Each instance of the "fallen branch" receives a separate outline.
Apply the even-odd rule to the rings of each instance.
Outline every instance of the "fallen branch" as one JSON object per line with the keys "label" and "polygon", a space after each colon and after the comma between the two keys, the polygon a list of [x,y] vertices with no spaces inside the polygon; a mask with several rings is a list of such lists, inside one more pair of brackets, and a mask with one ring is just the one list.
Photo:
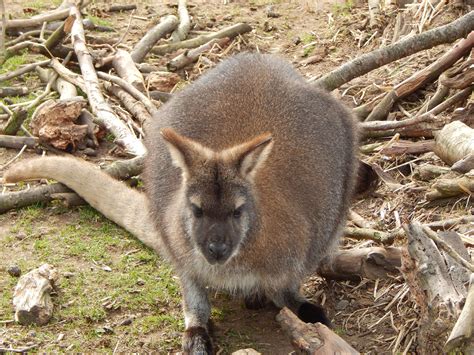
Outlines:
{"label": "fallen branch", "polygon": [[400,273],[398,269],[401,265],[401,249],[397,247],[371,247],[369,248],[356,248],[344,250],[339,250],[328,259],[324,260],[319,267],[317,271],[318,275],[327,279],[340,280],[353,280],[357,281],[366,278],[374,280],[379,279],[385,279]]}
{"label": "fallen branch", "polygon": [[439,179],[431,186],[432,190],[427,193],[425,197],[428,201],[444,198],[456,196],[460,195],[465,194],[471,195],[474,191],[474,178],[467,176],[457,177],[459,178],[447,179]]}
{"label": "fallen branch", "polygon": [[179,26],[176,28],[171,35],[172,42],[176,42],[185,40],[188,34],[191,27],[191,23],[188,11],[186,5],[186,0],[178,0],[178,4]]}
{"label": "fallen branch", "polygon": [[282,328],[290,336],[292,345],[299,353],[311,355],[336,354],[360,354],[356,350],[334,332],[324,325],[320,323],[304,323],[291,311],[285,306],[279,313],[276,318]]}
{"label": "fallen branch", "polygon": [[117,72],[118,75],[123,79],[141,92],[145,92],[145,88],[143,75],[141,73],[138,69],[129,52],[122,49],[118,49],[116,53],[112,62],[113,66]]}
{"label": "fallen branch", "polygon": [[250,25],[243,23],[239,23],[229,27],[221,30],[215,33],[205,35],[201,35],[195,38],[179,42],[173,43],[157,46],[150,51],[157,55],[162,55],[182,49],[189,48],[194,48],[204,44],[208,42],[213,39],[219,38],[223,38],[227,37],[231,39],[239,35],[243,34],[252,30],[252,28]]}
{"label": "fallen branch", "polygon": [[2,75],[0,75],[0,82],[6,81],[34,70],[35,70],[36,67],[41,66],[45,66],[49,64],[50,60],[48,59],[46,60],[26,65],[14,71],[9,72]]}
{"label": "fallen branch", "polygon": [[161,19],[160,23],[147,32],[142,38],[135,46],[131,53],[131,56],[134,62],[139,63],[143,62],[146,56],[157,42],[167,34],[173,31],[178,25],[178,19],[174,15],[170,15]]}
{"label": "fallen branch", "polygon": [[7,135],[16,135],[16,134],[21,127],[23,123],[26,119],[28,115],[28,111],[26,109],[22,108],[18,108],[18,109],[14,111],[12,116],[9,119],[3,128],[1,133]]}
{"label": "fallen branch", "polygon": [[425,181],[429,181],[434,179],[451,171],[448,167],[443,167],[431,164],[423,164],[416,167],[413,173],[413,177],[419,180]]}
{"label": "fallen branch", "polygon": [[141,101],[148,111],[152,116],[157,113],[157,109],[155,105],[145,95],[130,84],[121,78],[116,76],[101,72],[96,73],[101,79],[105,79],[118,85],[132,95],[137,100]]}
{"label": "fallen branch", "polygon": [[20,149],[25,145],[29,148],[35,148],[38,146],[39,142],[38,138],[34,137],[8,136],[10,135],[0,135],[0,147],[7,148],[16,149]]}
{"label": "fallen branch", "polygon": [[112,108],[105,100],[101,92],[91,56],[86,46],[84,32],[81,15],[77,7],[71,6],[71,16],[75,17],[74,23],[71,29],[71,36],[73,44],[79,63],[84,80],[89,103],[95,116],[96,121],[100,124],[104,126],[116,137],[117,143],[121,144],[130,154],[139,156],[145,154],[146,149],[141,141],[135,137],[125,124],[114,114]]}
{"label": "fallen branch", "polygon": [[333,90],[355,78],[363,75],[375,69],[392,62],[429,48],[442,44],[451,43],[457,39],[467,36],[470,32],[474,30],[474,12],[472,11],[448,24],[422,33],[402,40],[398,42],[363,55],[343,65],[313,82],[315,85],[329,91]]}
{"label": "fallen branch", "polygon": [[52,59],[50,65],[61,78],[75,86],[79,87],[83,92],[87,92],[87,90],[86,85],[82,76],[69,70],[56,59]]}
{"label": "fallen branch", "polygon": [[24,87],[4,87],[0,88],[0,97],[19,96],[23,96],[28,94],[28,88]]}
{"label": "fallen branch", "polygon": [[404,235],[403,230],[400,229],[390,233],[385,232],[367,228],[360,228],[346,227],[344,230],[344,236],[348,238],[359,240],[370,240],[378,242],[383,244],[388,245],[392,244],[395,239],[396,238]]}
{"label": "fallen branch", "polygon": [[6,29],[17,29],[19,28],[24,29],[24,28],[40,26],[45,22],[51,22],[55,21],[62,20],[68,17],[69,13],[69,8],[59,9],[51,11],[48,13],[38,15],[28,19],[19,19],[7,20]]}
{"label": "fallen branch", "polygon": [[143,125],[146,121],[151,119],[151,115],[147,110],[143,103],[137,100],[131,95],[126,91],[116,85],[106,82],[104,84],[104,88],[109,92],[118,98],[125,108]]}
{"label": "fallen branch", "polygon": [[110,12],[118,12],[135,10],[138,7],[134,4],[127,4],[125,5],[112,5],[109,7],[107,11]]}
{"label": "fallen branch", "polygon": [[[371,132],[372,131],[388,131],[393,130],[400,128],[404,128],[422,123],[434,121],[435,116],[439,114],[448,108],[459,102],[464,101],[471,93],[474,89],[474,85],[473,85],[457,93],[429,111],[418,116],[403,120],[399,121],[378,121],[364,122],[360,123],[361,128],[365,131]],[[392,133],[396,133],[394,130]]]}
{"label": "fallen branch", "polygon": [[394,87],[391,91],[388,92],[385,96],[375,107],[366,119],[366,121],[371,121],[384,120],[392,108],[395,102],[431,82],[439,76],[443,72],[450,67],[466,54],[469,53],[474,44],[474,30],[464,39],[460,41],[450,50],[430,65],[417,72],[410,77]]}
{"label": "fallen branch", "polygon": [[230,39],[226,37],[219,39],[214,39],[203,45],[197,48],[185,51],[167,63],[167,69],[172,72],[174,72],[180,69],[185,67],[190,64],[196,62],[203,53],[213,49],[215,45],[220,48],[224,47],[230,40]]}
{"label": "fallen branch", "polygon": [[433,230],[445,230],[457,225],[465,224],[474,222],[474,216],[462,216],[464,217],[455,218],[427,223],[424,225],[426,226]]}

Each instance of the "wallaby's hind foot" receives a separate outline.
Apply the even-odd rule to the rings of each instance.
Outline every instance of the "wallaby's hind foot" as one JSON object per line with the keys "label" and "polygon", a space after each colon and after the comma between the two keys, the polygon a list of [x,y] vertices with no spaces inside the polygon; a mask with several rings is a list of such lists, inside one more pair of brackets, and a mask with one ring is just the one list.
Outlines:
{"label": "wallaby's hind foot", "polygon": [[186,329],[183,335],[182,345],[183,353],[185,355],[212,355],[213,351],[212,342],[207,330],[203,327],[191,327]]}
{"label": "wallaby's hind foot", "polygon": [[297,315],[301,320],[307,323],[316,323],[318,322],[323,324],[332,329],[332,324],[330,320],[327,316],[322,306],[308,302],[303,302],[298,310]]}
{"label": "wallaby's hind foot", "polygon": [[268,300],[264,294],[259,293],[255,293],[255,294],[248,296],[247,295],[244,299],[245,308],[252,310],[255,310],[264,308],[268,302]]}

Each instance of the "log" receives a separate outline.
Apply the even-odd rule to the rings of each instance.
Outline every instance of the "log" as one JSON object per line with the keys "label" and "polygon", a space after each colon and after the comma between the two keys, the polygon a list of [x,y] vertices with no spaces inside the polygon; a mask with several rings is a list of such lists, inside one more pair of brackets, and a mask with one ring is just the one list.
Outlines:
{"label": "log", "polygon": [[71,30],[71,37],[73,44],[79,63],[86,87],[86,91],[92,111],[95,116],[96,121],[107,128],[116,138],[117,142],[124,147],[126,151],[133,155],[145,155],[146,149],[142,142],[137,138],[133,134],[128,128],[115,114],[110,106],[105,100],[100,89],[98,79],[93,64],[92,58],[86,46],[81,14],[76,6],[71,6],[71,16],[75,16],[75,20]]}
{"label": "log", "polygon": [[457,225],[465,224],[474,222],[474,216],[462,216],[464,217],[455,218],[427,223],[424,225],[431,229],[436,230],[445,230]]}
{"label": "log", "polygon": [[160,23],[155,26],[144,35],[141,39],[135,46],[131,53],[131,56],[134,62],[139,63],[143,62],[146,56],[157,42],[167,34],[173,31],[178,25],[178,19],[174,16],[170,15],[165,17],[161,19]]}
{"label": "log", "polygon": [[416,155],[425,153],[433,151],[435,143],[434,140],[423,140],[415,142],[411,141],[403,140],[398,141],[391,144],[391,145],[380,150],[380,154],[391,156],[397,156],[405,154],[411,154]]}
{"label": "log", "polygon": [[396,43],[376,50],[358,57],[334,70],[315,81],[313,84],[328,91],[333,90],[355,78],[363,75],[382,66],[421,51],[441,44],[450,43],[460,38],[467,36],[470,32],[474,30],[474,13],[472,11],[448,24],[402,40]]}
{"label": "log", "polygon": [[129,52],[122,49],[118,49],[113,59],[112,64],[115,69],[120,77],[137,89],[142,92],[145,92],[144,80],[143,76],[136,66]]}
{"label": "log", "polygon": [[[453,326],[459,314],[466,295],[465,284],[468,280],[470,273],[445,253],[441,251],[433,241],[428,236],[420,223],[413,222],[405,227],[408,238],[408,246],[402,257],[402,273],[409,286],[420,311],[420,320],[417,337],[418,343],[418,352],[429,353],[442,353],[442,346],[440,336],[447,333]],[[468,253],[458,235],[452,232],[442,238],[465,257]]]}
{"label": "log", "polygon": [[434,152],[446,163],[450,165],[466,157],[471,154],[474,154],[474,130],[463,123],[459,121],[454,121],[444,126],[442,130],[435,133],[435,145]]}
{"label": "log", "polygon": [[339,250],[328,259],[324,260],[319,267],[317,271],[318,275],[327,279],[340,280],[348,280],[359,281],[364,278],[375,280],[378,279],[386,279],[398,275],[401,264],[401,249],[398,247],[371,247],[369,248],[356,248],[343,250]]}
{"label": "log", "polygon": [[195,38],[189,39],[184,41],[178,42],[157,46],[150,51],[157,55],[162,55],[176,51],[180,49],[190,48],[194,48],[204,44],[215,38],[223,38],[227,37],[231,39],[237,36],[251,31],[253,29],[250,25],[243,23],[239,23],[229,27],[221,30],[215,33],[205,35],[201,35]]}
{"label": "log", "polygon": [[0,97],[18,96],[22,96],[27,95],[29,90],[28,89],[27,87],[1,87],[0,90]]}
{"label": "log", "polygon": [[50,294],[58,277],[58,273],[54,267],[48,264],[42,264],[39,268],[35,269],[20,277],[19,281],[15,288],[13,296],[13,305],[15,309],[15,314],[14,318],[17,323],[24,325],[31,325],[29,324],[44,325],[49,321],[53,312],[53,305]]}
{"label": "log", "polygon": [[446,167],[442,167],[435,165],[426,163],[418,166],[414,169],[413,176],[415,178],[422,181],[429,181],[434,179],[451,171],[449,170],[452,170]]}
{"label": "log", "polygon": [[384,120],[392,108],[395,102],[402,98],[403,98],[436,79],[443,72],[450,67],[466,54],[469,53],[474,45],[474,30],[468,36],[457,43],[454,47],[428,66],[417,72],[396,86],[390,91],[385,96],[375,107],[366,119],[366,121],[371,121]]}
{"label": "log", "polygon": [[108,9],[107,11],[110,12],[118,12],[136,10],[137,8],[138,7],[134,4],[127,4],[123,5],[111,5]]}
{"label": "log", "polygon": [[428,201],[444,198],[456,196],[464,194],[471,195],[474,191],[474,178],[469,176],[463,176],[458,178],[446,179],[437,179],[431,187],[432,190],[428,192],[425,197]]}
{"label": "log", "polygon": [[10,136],[8,135],[0,135],[0,147],[15,149],[20,149],[25,145],[29,148],[35,148],[37,147],[39,143],[39,139],[35,137]]}
{"label": "log", "polygon": [[445,345],[444,350],[447,353],[456,352],[460,351],[465,354],[470,354],[474,353],[474,274],[471,273],[469,290],[464,307]]}
{"label": "log", "polygon": [[171,60],[167,64],[167,69],[172,72],[174,72],[185,67],[190,64],[196,62],[203,53],[213,49],[216,44],[220,48],[224,47],[230,40],[227,36],[226,38],[214,39],[203,45],[191,50],[186,50],[181,54]]}
{"label": "log", "polygon": [[284,307],[275,318],[291,339],[291,342],[296,351],[303,354],[314,355],[337,354],[360,354],[356,350],[334,332],[324,325],[320,323],[311,324],[302,322],[289,308]]}
{"label": "log", "polygon": [[172,42],[177,42],[182,41],[186,39],[188,34],[191,27],[191,23],[188,11],[186,5],[186,0],[178,0],[178,6],[179,24],[177,28],[173,32],[171,35]]}
{"label": "log", "polygon": [[62,20],[68,17],[69,13],[69,8],[59,9],[51,11],[50,12],[34,16],[28,19],[15,19],[7,20],[6,27],[7,30],[11,29],[15,29],[41,26],[45,22],[51,22],[55,21]]}

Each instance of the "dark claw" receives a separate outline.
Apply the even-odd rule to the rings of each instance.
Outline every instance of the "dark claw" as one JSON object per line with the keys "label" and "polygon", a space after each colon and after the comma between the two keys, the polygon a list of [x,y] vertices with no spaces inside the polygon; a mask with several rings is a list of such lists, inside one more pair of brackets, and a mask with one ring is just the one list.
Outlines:
{"label": "dark claw", "polygon": [[190,327],[184,332],[183,336],[182,347],[184,355],[213,355],[212,343],[207,331],[204,327]]}

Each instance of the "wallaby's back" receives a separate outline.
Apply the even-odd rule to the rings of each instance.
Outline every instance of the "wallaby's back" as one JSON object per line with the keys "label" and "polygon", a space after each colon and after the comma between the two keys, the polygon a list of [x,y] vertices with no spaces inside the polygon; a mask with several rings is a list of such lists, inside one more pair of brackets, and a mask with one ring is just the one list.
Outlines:
{"label": "wallaby's back", "polygon": [[[275,144],[268,159],[256,178],[255,187],[263,233],[256,238],[252,246],[242,251],[233,262],[237,264],[244,262],[256,271],[260,266],[280,272],[284,262],[281,258],[288,259],[288,268],[293,266],[295,257],[305,256],[298,268],[307,270],[310,264],[314,269],[337,239],[338,229],[343,222],[350,202],[355,170],[355,157],[356,137],[354,123],[350,114],[331,96],[312,87],[288,64],[274,56],[255,54],[242,54],[227,60],[206,74],[174,97],[160,109],[159,114],[147,127],[148,160],[146,164],[145,182],[155,223],[165,229],[168,224],[165,207],[172,202],[180,186],[180,171],[173,166],[164,142],[160,135],[160,129],[171,127],[179,133],[217,151],[242,143],[263,132],[271,132]],[[266,257],[266,266],[262,265]]]}

